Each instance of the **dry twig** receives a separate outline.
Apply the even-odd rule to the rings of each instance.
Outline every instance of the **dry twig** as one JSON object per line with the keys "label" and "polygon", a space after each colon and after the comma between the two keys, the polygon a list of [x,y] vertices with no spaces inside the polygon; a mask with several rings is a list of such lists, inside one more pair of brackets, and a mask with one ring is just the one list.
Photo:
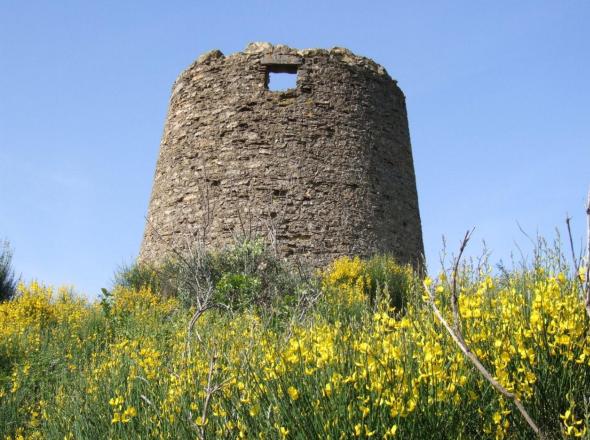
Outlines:
{"label": "dry twig", "polygon": [[207,421],[207,415],[210,402],[213,395],[220,390],[227,383],[231,380],[231,377],[217,384],[213,385],[213,373],[217,362],[218,356],[216,352],[214,352],[210,360],[209,364],[209,368],[206,388],[205,389],[205,398],[201,415],[200,423],[197,425],[199,430],[199,436],[200,440],[205,440],[206,437],[206,433],[205,429]]}
{"label": "dry twig", "polygon": [[566,215],[566,222],[569,240],[572,257],[573,262],[575,271],[575,277],[579,276],[579,271],[580,263],[576,255],[574,248],[573,239],[571,229],[571,219],[570,217]]}
{"label": "dry twig", "polygon": [[[210,304],[206,303],[194,313],[191,319],[187,328],[187,338],[185,350],[185,357],[190,359],[191,353],[191,348],[190,344],[192,332],[196,323],[201,316],[208,310],[216,308],[221,309],[229,310],[229,308],[226,304],[218,303]],[[198,332],[195,329],[195,333],[199,342],[203,342]]]}
{"label": "dry twig", "polygon": [[585,306],[588,317],[590,318],[590,190],[588,193],[586,209],[587,219],[587,230],[586,263],[585,286],[585,294],[586,292],[585,301]]}
{"label": "dry twig", "polygon": [[545,437],[539,428],[524,407],[522,403],[515,394],[510,392],[500,384],[484,366],[470,349],[464,339],[461,328],[460,321],[460,316],[458,310],[458,297],[456,280],[460,259],[473,230],[466,233],[461,245],[460,251],[454,265],[451,297],[451,301],[453,312],[454,326],[450,325],[437,307],[433,290],[426,285],[425,288],[429,296],[429,303],[434,313],[437,318],[445,328],[455,343],[467,358],[487,381],[491,384],[493,388],[505,397],[512,400],[515,405],[527,423],[539,438],[544,439]]}
{"label": "dry twig", "polygon": [[454,328],[457,335],[463,340],[461,324],[461,319],[460,319],[458,303],[457,282],[458,271],[460,262],[462,255],[473,232],[475,229],[474,227],[471,231],[467,231],[461,243],[459,253],[456,259],[453,267],[452,278],[451,305],[453,314],[454,322]]}

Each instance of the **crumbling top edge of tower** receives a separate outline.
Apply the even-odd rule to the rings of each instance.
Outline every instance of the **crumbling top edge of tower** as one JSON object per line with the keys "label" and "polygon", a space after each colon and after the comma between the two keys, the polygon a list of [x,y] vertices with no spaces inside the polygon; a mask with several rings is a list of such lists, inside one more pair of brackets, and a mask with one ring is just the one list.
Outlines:
{"label": "crumbling top edge of tower", "polygon": [[[385,68],[369,58],[357,55],[348,49],[341,47],[334,47],[330,49],[313,48],[305,49],[298,49],[280,44],[276,45],[266,42],[253,42],[248,44],[242,52],[236,52],[226,56],[218,49],[211,50],[198,57],[199,58],[180,74],[177,80],[181,78],[195,67],[199,65],[210,64],[239,57],[246,59],[255,57],[259,58],[266,55],[271,56],[281,56],[281,55],[305,58],[317,56],[328,56],[336,58],[342,63],[366,69],[378,75],[391,79]],[[394,83],[398,82],[392,79]]]}

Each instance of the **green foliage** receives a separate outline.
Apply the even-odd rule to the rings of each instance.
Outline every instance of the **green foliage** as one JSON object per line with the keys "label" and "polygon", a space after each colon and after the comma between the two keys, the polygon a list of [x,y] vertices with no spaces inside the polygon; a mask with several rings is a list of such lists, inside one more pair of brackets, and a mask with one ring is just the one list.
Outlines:
{"label": "green foliage", "polygon": [[260,278],[254,276],[241,273],[233,273],[224,273],[216,284],[215,288],[217,299],[224,304],[231,304],[234,308],[243,308],[243,305],[250,304],[256,301],[260,289],[261,283]]}
{"label": "green foliage", "polygon": [[399,311],[404,311],[408,297],[415,296],[415,292],[420,289],[419,281],[410,267],[398,264],[393,257],[385,255],[377,255],[369,259],[366,263],[366,273],[368,277],[367,295],[373,305],[380,291],[389,299],[390,305]]}
{"label": "green foliage", "polygon": [[367,301],[370,307],[374,307],[381,299],[386,298],[390,306],[395,308],[399,312],[403,312],[408,299],[416,296],[421,288],[421,280],[410,266],[398,264],[393,257],[386,255],[376,255],[367,260],[362,260],[357,257],[353,259],[346,257],[339,258],[332,263],[324,275],[324,286],[329,289],[340,291],[341,293],[354,291],[362,295]]}
{"label": "green foliage", "polygon": [[[0,437],[61,439],[88,438],[264,438],[279,439],[342,438],[466,439],[477,438],[522,439],[534,437],[511,401],[500,396],[469,363],[424,302],[422,282],[431,287],[444,317],[451,317],[448,279],[423,279],[387,257],[337,259],[321,275],[320,295],[305,304],[305,319],[301,319],[301,300],[314,288],[313,280],[289,269],[262,244],[249,242],[215,253],[205,253],[170,270],[157,269],[155,279],[137,270],[125,283],[105,292],[99,303],[87,304],[67,292],[56,292],[34,283],[15,299],[0,304],[0,318],[7,318],[0,328]],[[466,341],[485,367],[517,396],[549,438],[589,438],[590,326],[576,283],[556,255],[546,251],[529,266],[504,271],[501,276],[494,276],[488,268],[461,268],[459,309]],[[186,328],[195,311],[194,297],[203,291],[230,305],[231,313],[214,309],[202,314],[190,335]],[[171,277],[164,280],[176,290],[167,296],[151,290],[151,286],[161,286],[163,273]],[[290,301],[278,299],[283,291],[292,292]]]}
{"label": "green foliage", "polygon": [[15,277],[14,271],[12,267],[12,251],[8,242],[4,240],[0,245],[0,301],[8,300],[14,296],[16,292],[17,280]]}
{"label": "green foliage", "polygon": [[115,285],[136,289],[148,287],[154,292],[167,296],[179,298],[186,307],[197,305],[199,299],[208,295],[208,301],[213,304],[222,304],[232,312],[238,312],[253,307],[262,315],[272,320],[289,317],[290,310],[297,302],[305,285],[309,286],[313,282],[311,277],[302,271],[296,272],[285,262],[280,260],[262,239],[245,239],[225,248],[220,251],[209,251],[205,249],[197,249],[189,254],[172,258],[157,266],[138,263],[121,269],[115,277]]}
{"label": "green foliage", "polygon": [[138,263],[133,263],[135,264],[121,266],[115,274],[115,285],[138,290],[145,287],[149,287],[153,292],[160,291],[161,279],[156,268],[150,265]]}

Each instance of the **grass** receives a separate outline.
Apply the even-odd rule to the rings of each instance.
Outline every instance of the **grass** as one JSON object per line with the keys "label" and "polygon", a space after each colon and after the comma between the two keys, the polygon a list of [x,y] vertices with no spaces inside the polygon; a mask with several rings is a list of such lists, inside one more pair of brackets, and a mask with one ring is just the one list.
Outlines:
{"label": "grass", "polygon": [[[90,439],[109,438],[235,438],[298,439],[399,438],[408,439],[535,438],[511,402],[501,397],[468,362],[433,315],[421,277],[387,257],[338,259],[316,276],[305,276],[272,260],[257,243],[244,243],[238,248],[211,255],[191,266],[181,264],[169,272],[136,266],[120,275],[118,285],[96,303],[88,303],[66,290],[56,290],[36,283],[20,285],[16,297],[0,306],[0,435],[6,438]],[[569,270],[559,252],[541,247],[533,262],[495,275],[488,265],[461,269],[459,307],[465,340],[484,365],[505,388],[517,395],[547,438],[589,438],[590,326],[579,291],[581,277]],[[449,279],[442,274],[426,281],[435,292],[438,308],[452,322]],[[204,295],[229,307],[204,311],[188,337],[188,325]],[[200,279],[197,287],[188,280]]]}

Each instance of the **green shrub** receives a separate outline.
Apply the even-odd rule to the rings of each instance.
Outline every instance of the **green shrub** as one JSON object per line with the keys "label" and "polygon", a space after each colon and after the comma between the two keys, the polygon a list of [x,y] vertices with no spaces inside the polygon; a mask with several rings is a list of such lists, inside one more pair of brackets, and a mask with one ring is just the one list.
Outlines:
{"label": "green shrub", "polygon": [[219,301],[226,304],[230,304],[238,307],[244,304],[254,303],[260,291],[261,281],[257,276],[240,273],[229,273],[224,273],[221,278],[217,283],[215,287]]}
{"label": "green shrub", "polygon": [[349,302],[356,303],[361,300],[373,308],[383,297],[388,299],[389,304],[399,312],[403,311],[409,298],[415,297],[420,288],[420,278],[413,270],[411,266],[398,264],[393,257],[386,255],[377,255],[365,260],[358,258],[342,257],[334,260],[324,273],[324,289],[336,291],[342,296],[346,291],[349,298]]}
{"label": "green shrub", "polygon": [[400,311],[404,311],[408,298],[421,287],[417,284],[417,279],[410,266],[403,266],[397,263],[393,257],[386,255],[376,255],[366,261],[366,272],[369,282],[367,288],[371,304],[373,303],[381,290],[389,299],[390,305]]}
{"label": "green shrub", "polygon": [[115,285],[117,285],[138,290],[144,287],[149,287],[154,291],[159,291],[160,280],[155,268],[149,265],[139,263],[135,263],[130,265],[124,265],[119,268],[115,274]]}
{"label": "green shrub", "polygon": [[206,289],[211,291],[211,302],[224,304],[233,312],[238,312],[248,308],[253,308],[262,316],[274,319],[281,315],[288,317],[290,308],[296,303],[300,285],[306,281],[305,276],[296,273],[293,268],[276,256],[262,239],[242,240],[217,252],[206,252],[191,259],[176,263],[176,270],[171,270],[168,275],[176,275],[176,284],[180,298],[191,305],[195,303],[198,296],[206,294]]}
{"label": "green shrub", "polygon": [[198,248],[184,255],[177,255],[158,265],[143,264],[139,263],[121,268],[115,276],[115,285],[136,289],[147,287],[160,295],[176,297],[187,307],[199,305],[205,301],[210,304],[221,304],[227,309],[233,312],[238,312],[248,308],[253,308],[263,316],[275,320],[281,316],[286,317],[291,315],[291,309],[298,304],[313,283],[306,270],[295,271],[293,267],[278,257],[263,239],[245,239],[218,251]]}

